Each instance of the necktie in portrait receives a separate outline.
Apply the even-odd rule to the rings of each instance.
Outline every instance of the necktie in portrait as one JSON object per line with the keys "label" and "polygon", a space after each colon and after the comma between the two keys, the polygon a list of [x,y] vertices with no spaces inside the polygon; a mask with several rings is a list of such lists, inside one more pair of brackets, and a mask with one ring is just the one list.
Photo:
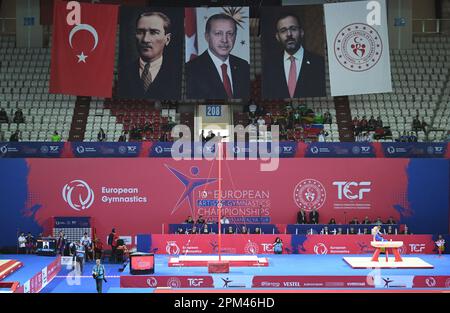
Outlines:
{"label": "necktie in portrait", "polygon": [[226,92],[229,98],[232,98],[233,96],[231,87],[231,83],[229,77],[227,73],[227,63],[226,65],[225,63],[221,65],[223,81],[223,84]]}
{"label": "necktie in portrait", "polygon": [[142,73],[141,79],[142,79],[145,91],[147,91],[152,82],[152,77],[151,73],[149,69],[150,69],[150,62],[146,63],[146,64]]}

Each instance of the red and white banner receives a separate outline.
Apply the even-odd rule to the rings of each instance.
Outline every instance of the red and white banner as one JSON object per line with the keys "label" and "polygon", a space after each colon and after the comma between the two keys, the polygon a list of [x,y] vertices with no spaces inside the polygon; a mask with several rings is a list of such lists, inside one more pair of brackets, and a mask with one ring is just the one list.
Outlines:
{"label": "red and white banner", "polygon": [[155,288],[160,287],[183,288],[214,288],[214,284],[212,276],[154,276],[142,275],[128,276],[124,275],[120,277],[120,288]]}
{"label": "red and white banner", "polygon": [[39,293],[46,285],[52,281],[54,277],[58,274],[61,269],[61,256],[58,256],[52,263],[44,268],[39,272],[32,277],[31,279],[27,281],[14,292],[18,293]]}
{"label": "red and white banner", "polygon": [[369,276],[254,276],[253,279],[252,288],[374,288],[373,279]]}
{"label": "red and white banner", "polygon": [[[80,11],[78,12],[66,3],[58,0],[54,5],[53,36],[51,59],[50,93],[56,93],[86,96],[111,97],[112,90],[117,21],[118,5],[105,5],[80,3]],[[77,14],[81,15],[78,22],[75,18]]]}
{"label": "red and white banner", "polygon": [[392,92],[392,87],[390,65],[388,28],[386,4],[385,0],[377,1],[358,1],[342,3],[332,3],[324,5],[328,53],[331,92],[331,96]]}
{"label": "red and white banner", "polygon": [[[152,248],[156,253],[173,255],[208,254],[218,254],[218,235],[210,234],[212,235],[180,235],[174,234],[172,235],[152,235]],[[222,235],[222,245],[221,249],[222,253],[231,254],[273,254],[273,244],[276,238],[280,237],[286,247],[290,247],[291,235],[246,235],[237,234],[233,235]]]}

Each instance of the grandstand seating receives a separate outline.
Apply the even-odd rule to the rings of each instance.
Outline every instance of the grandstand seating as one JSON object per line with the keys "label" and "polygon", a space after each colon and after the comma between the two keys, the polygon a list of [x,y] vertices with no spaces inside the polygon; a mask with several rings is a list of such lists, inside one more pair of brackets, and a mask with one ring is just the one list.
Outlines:
{"label": "grandstand seating", "polygon": [[[366,116],[368,120],[372,115],[376,118],[380,116],[385,126],[390,126],[394,139],[406,132],[412,131],[412,120],[417,115],[427,123],[430,131],[426,134],[422,131],[418,132],[419,141],[440,141],[447,139],[450,128],[450,36],[415,36],[413,50],[391,50],[391,66],[393,86],[393,93],[387,93],[349,96],[351,118]],[[49,82],[50,48],[15,48],[15,36],[0,36],[1,69],[0,74],[0,107],[5,109],[10,119],[10,124],[4,123],[0,125],[6,139],[18,128],[21,132],[23,141],[48,141],[55,130],[59,132],[64,140],[68,140],[76,102],[75,96],[49,94],[48,89]],[[184,104],[165,104],[158,106],[148,101],[113,99],[92,98],[88,115],[84,140],[96,142],[99,129],[103,128],[107,134],[109,141],[117,141],[122,131],[129,131],[134,124],[144,125],[147,121],[154,125],[154,131],[146,134],[145,138],[149,140],[158,140],[170,116],[176,123],[186,123],[193,128],[194,113],[179,113],[177,107]],[[271,100],[261,99],[261,42],[258,33],[258,21],[251,18],[251,61],[252,97],[274,116],[280,115],[287,104],[296,107],[301,104],[305,104],[314,111],[323,113],[327,111],[331,113],[333,123],[324,125],[324,130],[329,133],[328,141],[339,141],[340,136],[336,116],[334,97]],[[234,124],[246,124],[243,108],[246,103],[240,106],[232,105]],[[17,108],[22,108],[25,118],[25,123],[17,124],[11,122]],[[326,92],[330,92],[328,78]],[[270,132],[263,138],[270,140]],[[117,69],[115,73],[117,79]]]}

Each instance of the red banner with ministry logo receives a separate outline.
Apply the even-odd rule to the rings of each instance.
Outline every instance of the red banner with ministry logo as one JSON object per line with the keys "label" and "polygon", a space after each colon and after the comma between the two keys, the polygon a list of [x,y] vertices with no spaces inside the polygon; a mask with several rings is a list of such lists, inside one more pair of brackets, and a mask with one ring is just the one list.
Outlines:
{"label": "red banner with ministry logo", "polygon": [[[46,232],[51,232],[53,217],[90,217],[99,238],[106,238],[113,227],[119,235],[133,238],[138,234],[160,234],[168,231],[163,225],[184,222],[190,214],[195,220],[201,215],[209,222],[217,222],[217,203],[219,195],[218,162],[205,160],[177,161],[170,159],[99,159],[87,158],[83,159],[2,159],[0,169],[4,174],[0,179],[0,195],[4,202],[4,209],[0,211],[0,225],[4,231],[5,237],[0,238],[0,246],[5,241],[16,243],[15,233],[17,228],[29,230],[31,221]],[[333,217],[337,223],[345,224],[355,217],[360,221],[367,216],[373,221],[379,216],[385,222],[391,215],[398,224],[407,224],[411,233],[448,233],[448,160],[368,159],[280,159],[276,171],[264,172],[260,169],[261,162],[249,160],[228,160],[222,162],[222,184],[221,197],[223,201],[222,214],[229,218],[232,223],[249,223],[296,224],[298,210],[304,208],[308,215],[315,208],[319,214],[318,222],[326,224]]]}

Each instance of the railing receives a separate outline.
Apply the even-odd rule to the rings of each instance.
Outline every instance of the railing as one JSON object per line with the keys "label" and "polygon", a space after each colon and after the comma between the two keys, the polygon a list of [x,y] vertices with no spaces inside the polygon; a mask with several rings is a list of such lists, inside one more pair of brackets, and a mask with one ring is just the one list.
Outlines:
{"label": "railing", "polygon": [[450,19],[413,19],[413,33],[416,34],[436,34],[448,32],[448,30],[443,29],[442,26],[445,22],[450,24]]}

